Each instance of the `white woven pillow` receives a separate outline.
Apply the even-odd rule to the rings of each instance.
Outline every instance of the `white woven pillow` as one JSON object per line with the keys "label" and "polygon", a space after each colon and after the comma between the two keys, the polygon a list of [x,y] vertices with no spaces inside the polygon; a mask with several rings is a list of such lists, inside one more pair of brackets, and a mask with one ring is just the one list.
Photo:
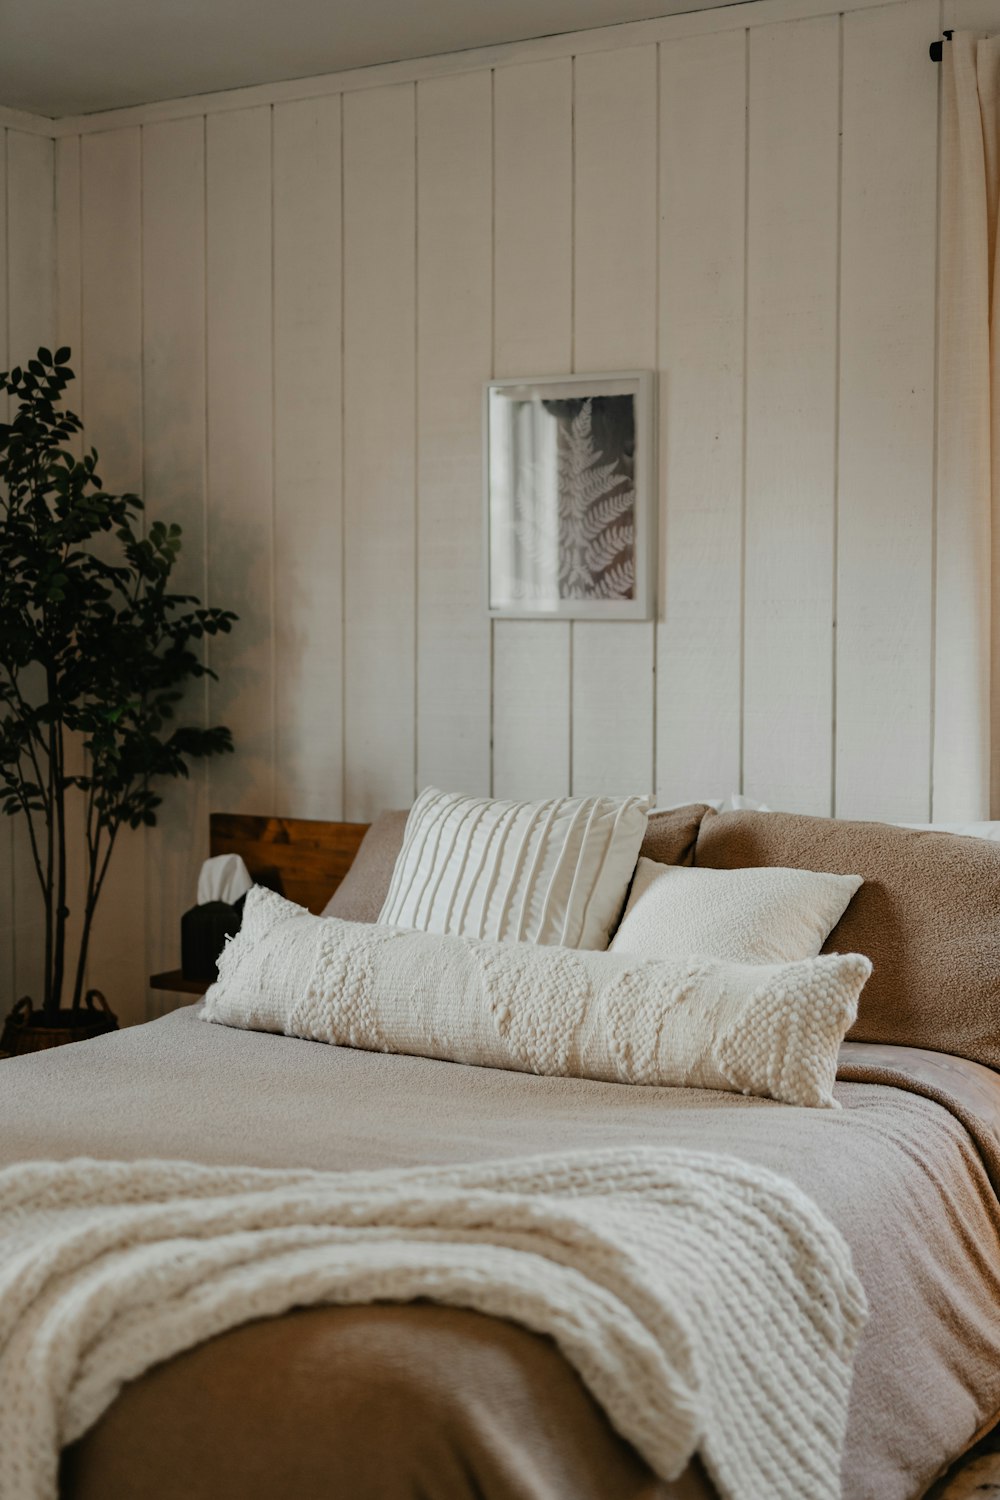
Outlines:
{"label": "white woven pillow", "polygon": [[705,959],[647,963],[614,954],[444,936],[313,916],[274,893],[256,887],[248,894],[241,933],[226,946],[202,1013],[206,1020],[376,1051],[395,1052],[555,1076],[576,1076],[621,1083],[690,1086],[751,1093],[802,1106],[831,1106],[839,1043],[855,1017],[859,994],[873,966],[867,958],[855,954],[819,957],[788,965],[746,966]]}
{"label": "white woven pillow", "polygon": [[647,824],[647,798],[562,798],[528,804],[448,794],[430,787],[420,794],[410,812],[386,900],[378,919],[381,924],[504,941],[522,941],[603,950],[623,907]]}
{"label": "white woven pillow", "polygon": [[860,876],[820,873],[777,867],[724,870],[668,866],[643,858],[639,859],[625,914],[611,944],[611,951],[651,959],[683,958],[695,953],[741,963],[787,963],[816,956],[863,882]]}

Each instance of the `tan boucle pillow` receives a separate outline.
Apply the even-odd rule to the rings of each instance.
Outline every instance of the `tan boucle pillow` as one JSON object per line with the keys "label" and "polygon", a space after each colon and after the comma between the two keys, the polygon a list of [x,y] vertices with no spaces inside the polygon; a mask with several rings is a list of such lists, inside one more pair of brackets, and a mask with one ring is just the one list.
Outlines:
{"label": "tan boucle pillow", "polygon": [[708,813],[700,825],[695,865],[725,869],[773,865],[860,875],[864,883],[824,945],[823,953],[857,952],[866,954],[874,963],[874,975],[866,986],[849,1039],[934,1049],[1000,1068],[1000,844],[954,834],[903,828],[882,823],[844,821],[785,813]]}
{"label": "tan boucle pillow", "polygon": [[219,962],[219,980],[207,994],[203,1019],[369,1050],[395,1052],[548,1075],[584,1077],[619,1083],[686,1086],[737,1091],[806,1106],[832,1106],[838,1049],[872,966],[865,957],[849,955],[774,965],[742,965],[701,958],[649,963],[613,954],[523,943],[501,943],[315,917],[272,892],[256,887],[248,895],[241,933],[229,943]]}

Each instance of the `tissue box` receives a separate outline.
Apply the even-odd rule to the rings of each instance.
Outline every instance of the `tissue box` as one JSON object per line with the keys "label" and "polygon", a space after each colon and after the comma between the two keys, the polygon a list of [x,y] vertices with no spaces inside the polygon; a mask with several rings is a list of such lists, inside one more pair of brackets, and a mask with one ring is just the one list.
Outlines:
{"label": "tissue box", "polygon": [[222,901],[210,901],[193,907],[181,917],[181,941],[182,971],[185,979],[213,981],[217,978],[217,961],[228,937],[235,935],[240,930],[244,902],[243,898],[233,904]]}

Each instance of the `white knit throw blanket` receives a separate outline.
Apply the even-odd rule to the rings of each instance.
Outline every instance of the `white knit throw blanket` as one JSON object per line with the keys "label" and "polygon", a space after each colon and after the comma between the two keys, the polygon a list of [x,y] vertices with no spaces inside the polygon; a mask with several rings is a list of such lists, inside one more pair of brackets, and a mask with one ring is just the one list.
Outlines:
{"label": "white knit throw blanket", "polygon": [[0,1171],[0,1497],[4,1500],[55,1500],[59,1447],[82,1435],[111,1403],[122,1385],[164,1359],[243,1322],[309,1304],[430,1299],[506,1318],[552,1337],[617,1428],[663,1479],[675,1478],[698,1449],[722,1495],[733,1500],[835,1500],[854,1349],[865,1318],[864,1296],[840,1234],[796,1187],[773,1174],[718,1155],[678,1150],[596,1151],[456,1167],[339,1173],[201,1166],[169,1161],[28,1162]]}

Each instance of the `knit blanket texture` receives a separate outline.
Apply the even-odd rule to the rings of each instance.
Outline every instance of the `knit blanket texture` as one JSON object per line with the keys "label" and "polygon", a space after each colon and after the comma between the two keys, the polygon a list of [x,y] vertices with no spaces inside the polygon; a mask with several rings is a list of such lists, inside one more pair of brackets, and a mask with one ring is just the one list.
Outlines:
{"label": "knit blanket texture", "polygon": [[56,1500],[59,1450],[92,1427],[126,1382],[173,1355],[245,1322],[306,1305],[409,1301],[424,1298],[508,1319],[552,1338],[619,1431],[665,1480],[678,1476],[697,1449],[726,1500],[836,1500],[854,1351],[867,1311],[845,1241],[804,1193],[777,1175],[718,1154],[645,1148],[566,1154],[474,1165],[343,1173],[204,1166],[174,1161],[32,1161],[0,1171],[0,1500]]}

